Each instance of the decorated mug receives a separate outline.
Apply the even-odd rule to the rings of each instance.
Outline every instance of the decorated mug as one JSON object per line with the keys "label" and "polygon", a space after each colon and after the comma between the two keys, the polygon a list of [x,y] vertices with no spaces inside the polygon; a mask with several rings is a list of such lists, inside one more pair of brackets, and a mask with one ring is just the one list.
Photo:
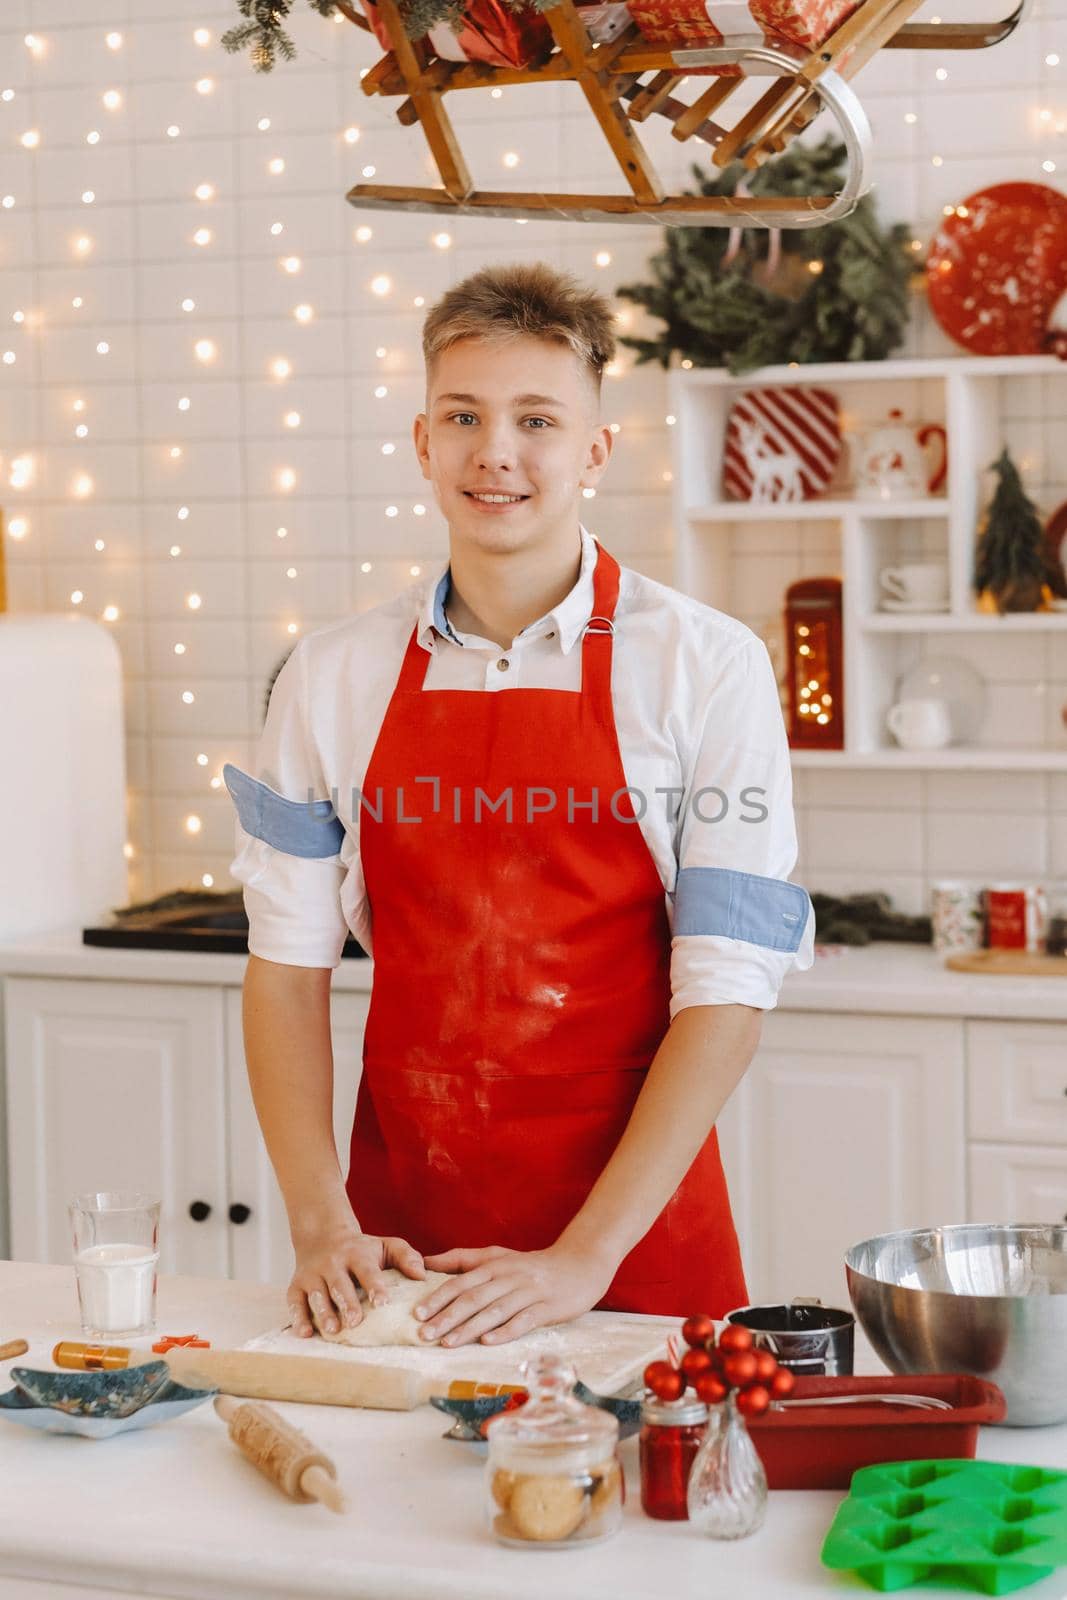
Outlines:
{"label": "decorated mug", "polygon": [[931,913],[934,950],[940,953],[962,953],[980,949],[984,943],[985,919],[983,891],[977,887],[959,882],[942,881],[933,883],[931,891]]}

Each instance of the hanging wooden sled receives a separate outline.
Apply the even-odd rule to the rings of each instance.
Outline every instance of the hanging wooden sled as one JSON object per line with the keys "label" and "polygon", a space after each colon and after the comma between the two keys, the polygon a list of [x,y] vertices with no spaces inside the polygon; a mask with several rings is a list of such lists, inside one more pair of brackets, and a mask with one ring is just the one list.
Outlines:
{"label": "hanging wooden sled", "polygon": [[[543,49],[523,67],[440,59],[426,39],[408,39],[396,0],[375,0],[378,38],[391,47],[361,81],[365,94],[401,98],[396,117],[406,127],[420,122],[441,179],[441,188],[360,183],[346,194],[352,206],[462,215],[624,221],[678,226],[741,225],[806,229],[847,216],[870,185],[871,129],[849,81],[879,49],[985,49],[1006,39],[1024,18],[1032,0],[1023,0],[1000,23],[908,23],[920,0],[816,0],[815,11],[842,17],[819,42],[795,44],[753,29],[753,13],[744,0],[706,0],[709,18],[741,14],[750,31],[724,33],[704,20],[677,23],[678,7],[667,8],[675,38],[667,45],[643,34],[633,19],[611,42],[596,42],[583,20],[584,7],[564,0],[540,14],[547,27]],[[478,190],[472,180],[443,100],[449,92],[563,80],[578,83],[629,186],[631,193],[553,194]],[[782,151],[824,108],[832,115],[847,152],[846,180],[839,194],[779,197],[669,195],[635,129],[654,113],[671,120],[673,137],[707,145],[717,168],[739,159],[751,171]],[[745,78],[753,75],[774,80],[729,129],[714,118]],[[712,82],[689,104],[673,92],[689,77],[710,76]],[[337,8],[363,29],[372,25],[345,0]],[[686,48],[684,38],[702,34],[714,42]]]}

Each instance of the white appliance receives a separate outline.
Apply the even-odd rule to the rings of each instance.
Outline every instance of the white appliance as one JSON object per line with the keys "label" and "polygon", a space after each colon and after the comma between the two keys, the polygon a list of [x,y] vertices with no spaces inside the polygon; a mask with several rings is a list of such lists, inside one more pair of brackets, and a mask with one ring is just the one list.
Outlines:
{"label": "white appliance", "polygon": [[106,627],[82,617],[58,614],[0,615],[0,942],[61,930],[78,932],[128,901],[125,854],[126,815],[122,669],[118,648]]}

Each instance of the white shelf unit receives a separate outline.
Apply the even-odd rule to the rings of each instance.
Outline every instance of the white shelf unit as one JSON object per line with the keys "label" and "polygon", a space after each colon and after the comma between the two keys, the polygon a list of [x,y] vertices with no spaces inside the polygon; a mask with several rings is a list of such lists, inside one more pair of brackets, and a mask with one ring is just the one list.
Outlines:
{"label": "white shelf unit", "polygon": [[[1067,771],[1067,738],[1057,745],[1051,736],[1029,745],[982,743],[933,751],[906,751],[895,745],[884,721],[900,674],[923,653],[951,653],[952,638],[1067,634],[1067,612],[999,616],[977,611],[971,586],[976,532],[989,487],[988,468],[1004,444],[1003,426],[1028,382],[1050,380],[1055,414],[1067,417],[1067,364],[1050,357],[943,358],[765,368],[737,378],[719,369],[674,369],[669,376],[673,430],[674,582],[680,590],[754,624],[730,579],[740,556],[752,564],[766,551],[768,584],[776,584],[776,598],[758,608],[766,615],[781,608],[785,588],[797,571],[784,557],[791,540],[799,550],[813,530],[836,547],[836,559],[814,562],[819,571],[842,577],[845,692],[845,750],[793,752],[797,767]],[[827,387],[838,395],[846,441],[899,407],[913,423],[941,421],[947,432],[948,476],[945,495],[911,501],[875,502],[848,498],[848,484],[835,480],[826,499],[766,505],[723,500],[721,490],[724,438],[731,402],[745,388],[796,384]],[[950,577],[949,609],[938,614],[893,613],[879,609],[879,572],[889,563],[932,558],[947,560]]]}

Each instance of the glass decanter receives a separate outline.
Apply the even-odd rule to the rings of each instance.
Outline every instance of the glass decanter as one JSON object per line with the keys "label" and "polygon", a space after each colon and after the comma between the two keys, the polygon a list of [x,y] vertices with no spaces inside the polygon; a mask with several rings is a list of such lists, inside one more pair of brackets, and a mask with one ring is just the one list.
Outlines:
{"label": "glass decanter", "polygon": [[689,1520],[697,1530],[712,1538],[737,1539],[755,1532],[764,1520],[768,1495],[766,1474],[743,1417],[737,1410],[735,1395],[731,1393],[724,1402],[711,1406],[704,1440],[694,1461],[689,1480],[687,1497]]}

